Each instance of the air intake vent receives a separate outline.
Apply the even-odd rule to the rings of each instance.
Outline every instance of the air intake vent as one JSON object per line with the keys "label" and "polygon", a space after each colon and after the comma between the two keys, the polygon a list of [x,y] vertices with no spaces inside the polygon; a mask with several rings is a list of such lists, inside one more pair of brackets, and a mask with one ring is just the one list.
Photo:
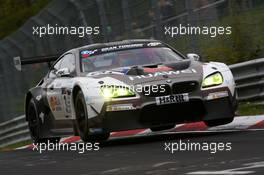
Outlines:
{"label": "air intake vent", "polygon": [[189,82],[184,82],[174,83],[172,86],[172,93],[175,94],[188,93],[196,90],[197,89],[199,84],[197,83],[199,82],[191,81],[187,81]]}

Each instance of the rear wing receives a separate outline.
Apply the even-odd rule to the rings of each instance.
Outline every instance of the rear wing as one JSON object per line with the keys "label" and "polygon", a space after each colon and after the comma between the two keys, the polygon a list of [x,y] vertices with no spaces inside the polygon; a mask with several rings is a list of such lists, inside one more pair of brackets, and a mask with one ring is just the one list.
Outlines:
{"label": "rear wing", "polygon": [[19,56],[13,58],[14,62],[14,64],[15,68],[19,71],[21,71],[22,67],[22,65],[34,64],[41,63],[48,63],[48,66],[51,67],[51,63],[55,61],[59,58],[60,55],[52,55],[48,56],[42,56],[34,57],[22,58]]}

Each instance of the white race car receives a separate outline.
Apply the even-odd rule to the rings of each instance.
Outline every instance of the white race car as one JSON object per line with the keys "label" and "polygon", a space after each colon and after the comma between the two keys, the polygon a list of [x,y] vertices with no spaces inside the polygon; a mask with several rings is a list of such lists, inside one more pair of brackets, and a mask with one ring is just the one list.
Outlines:
{"label": "white race car", "polygon": [[[153,131],[157,131],[172,128],[177,124],[189,122],[202,121],[208,126],[216,126],[232,122],[237,105],[236,98],[235,83],[231,71],[227,65],[217,62],[201,62],[197,54],[190,54],[186,57],[165,43],[155,40],[126,40],[124,41],[89,45],[73,49],[65,53],[56,60],[45,77],[34,88],[30,89],[26,95],[25,106],[26,119],[28,122],[31,135],[34,142],[58,141],[60,136],[73,135],[79,135],[83,141],[98,141],[108,139],[110,132],[143,128],[149,128]],[[16,58],[16,67],[26,64],[55,61],[53,57],[48,58],[24,59]]]}

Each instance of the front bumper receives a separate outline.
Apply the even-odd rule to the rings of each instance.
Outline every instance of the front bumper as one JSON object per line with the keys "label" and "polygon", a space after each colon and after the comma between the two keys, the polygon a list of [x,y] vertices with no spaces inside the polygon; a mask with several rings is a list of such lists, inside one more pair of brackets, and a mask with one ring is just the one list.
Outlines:
{"label": "front bumper", "polygon": [[143,128],[148,128],[155,127],[172,124],[176,124],[209,120],[219,119],[224,118],[230,118],[234,117],[235,105],[234,98],[231,94],[228,88],[220,88],[214,89],[201,91],[197,93],[190,93],[188,102],[181,103],[177,103],[162,105],[156,105],[155,98],[141,99],[143,98],[133,99],[129,100],[129,99],[108,102],[104,104],[102,112],[98,116],[92,120],[92,128],[103,128],[103,130],[109,132]]}

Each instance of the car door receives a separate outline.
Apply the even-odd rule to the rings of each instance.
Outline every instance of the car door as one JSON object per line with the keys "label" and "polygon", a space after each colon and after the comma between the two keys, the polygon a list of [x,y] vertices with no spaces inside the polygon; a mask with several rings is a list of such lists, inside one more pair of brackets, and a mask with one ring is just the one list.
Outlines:
{"label": "car door", "polygon": [[75,75],[75,67],[76,63],[75,60],[75,56],[70,53],[65,55],[54,65],[53,70],[51,70],[49,75],[50,81],[49,79],[49,84],[47,84],[47,95],[48,101],[51,111],[53,114],[56,120],[60,120],[71,119],[72,113],[72,107],[71,97],[72,85],[73,81],[72,80],[72,76],[65,75],[60,73],[63,69],[68,68],[70,73],[70,75]]}

